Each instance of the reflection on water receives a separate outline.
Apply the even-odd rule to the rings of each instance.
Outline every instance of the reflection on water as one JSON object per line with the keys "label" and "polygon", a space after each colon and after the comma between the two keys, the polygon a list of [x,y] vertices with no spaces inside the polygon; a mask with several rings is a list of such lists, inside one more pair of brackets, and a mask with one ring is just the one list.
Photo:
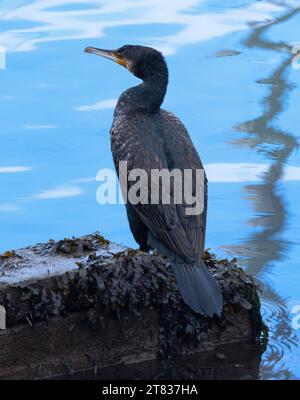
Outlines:
{"label": "reflection on water", "polygon": [[181,379],[185,380],[194,379],[228,379],[247,380],[258,379],[260,370],[261,354],[259,347],[254,348],[250,345],[245,343],[222,345],[213,350],[200,353],[190,356],[182,356],[173,361],[148,361],[137,364],[117,365],[97,370],[96,375],[94,370],[82,371],[71,375],[67,375],[63,377],[59,376],[58,379],[68,379],[72,380],[81,379],[155,379]]}
{"label": "reflection on water", "polygon": [[254,230],[247,239],[243,239],[239,245],[230,246],[228,249],[232,254],[240,256],[249,273],[254,275],[256,279],[263,288],[264,321],[270,326],[270,337],[268,350],[265,355],[261,373],[263,378],[287,379],[292,377],[288,355],[297,344],[297,336],[291,327],[285,300],[278,295],[268,283],[268,275],[274,261],[281,261],[285,259],[292,243],[280,238],[281,234],[286,227],[287,213],[287,207],[284,196],[279,193],[279,181],[282,177],[284,167],[293,151],[297,148],[298,144],[294,135],[275,126],[277,116],[284,111],[286,98],[293,87],[286,78],[293,58],[291,45],[281,42],[271,42],[264,37],[271,27],[285,22],[300,12],[300,7],[296,9],[288,9],[286,13],[275,21],[253,29],[251,35],[245,42],[246,47],[250,49],[255,47],[280,52],[283,59],[271,75],[261,82],[268,82],[271,86],[270,92],[263,101],[263,113],[260,117],[239,125],[236,130],[247,133],[245,137],[237,139],[234,143],[241,146],[247,146],[263,155],[271,161],[269,169],[263,176],[259,184],[245,186],[244,190],[255,211],[255,216],[249,221]]}

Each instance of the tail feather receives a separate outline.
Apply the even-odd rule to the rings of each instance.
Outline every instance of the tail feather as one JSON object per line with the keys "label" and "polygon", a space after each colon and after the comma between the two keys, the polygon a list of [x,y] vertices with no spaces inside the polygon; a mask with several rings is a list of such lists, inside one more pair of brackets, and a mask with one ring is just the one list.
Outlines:
{"label": "tail feather", "polygon": [[219,316],[221,315],[223,304],[223,297],[220,289],[204,262],[201,261],[197,266],[182,262],[176,261],[172,263],[174,272],[180,292],[185,303],[193,309],[197,313],[212,316],[215,314]]}

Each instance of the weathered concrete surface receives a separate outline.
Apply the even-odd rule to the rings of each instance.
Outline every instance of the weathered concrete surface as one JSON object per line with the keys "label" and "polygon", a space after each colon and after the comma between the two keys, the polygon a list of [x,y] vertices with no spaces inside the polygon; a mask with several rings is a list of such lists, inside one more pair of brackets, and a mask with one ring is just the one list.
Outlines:
{"label": "weathered concrete surface", "polygon": [[0,256],[0,304],[6,308],[8,329],[0,332],[0,379],[29,379],[48,378],[85,373],[107,378],[113,365],[115,371],[123,365],[148,362],[156,363],[179,355],[200,353],[203,361],[203,352],[227,343],[258,342],[264,328],[260,314],[260,303],[252,279],[236,266],[234,261],[216,260],[209,254],[205,253],[205,260],[221,287],[225,304],[221,318],[208,319],[197,316],[183,303],[172,274],[169,261],[163,257],[123,248],[107,241],[97,234],[76,239],[67,239],[57,242],[53,241],[12,252],[7,252]]}

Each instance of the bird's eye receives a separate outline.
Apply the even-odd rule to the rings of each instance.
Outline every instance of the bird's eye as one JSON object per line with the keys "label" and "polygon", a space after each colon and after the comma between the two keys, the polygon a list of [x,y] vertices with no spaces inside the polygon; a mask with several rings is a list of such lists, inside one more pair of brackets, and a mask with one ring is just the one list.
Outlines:
{"label": "bird's eye", "polygon": [[118,53],[122,53],[126,51],[126,46],[124,46],[120,47],[117,51]]}

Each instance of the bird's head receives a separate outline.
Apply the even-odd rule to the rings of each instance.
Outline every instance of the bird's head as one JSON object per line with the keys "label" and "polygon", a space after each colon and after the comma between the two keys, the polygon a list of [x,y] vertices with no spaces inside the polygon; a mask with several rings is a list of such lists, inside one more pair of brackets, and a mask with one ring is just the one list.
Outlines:
{"label": "bird's head", "polygon": [[125,45],[116,50],[109,50],[101,49],[93,47],[89,47],[85,48],[85,52],[95,54],[112,60],[128,69],[132,73],[139,78],[144,80],[149,78],[159,71],[159,70],[163,70],[167,72],[167,68],[166,63],[162,54],[158,51],[152,48],[143,46],[135,45]]}

